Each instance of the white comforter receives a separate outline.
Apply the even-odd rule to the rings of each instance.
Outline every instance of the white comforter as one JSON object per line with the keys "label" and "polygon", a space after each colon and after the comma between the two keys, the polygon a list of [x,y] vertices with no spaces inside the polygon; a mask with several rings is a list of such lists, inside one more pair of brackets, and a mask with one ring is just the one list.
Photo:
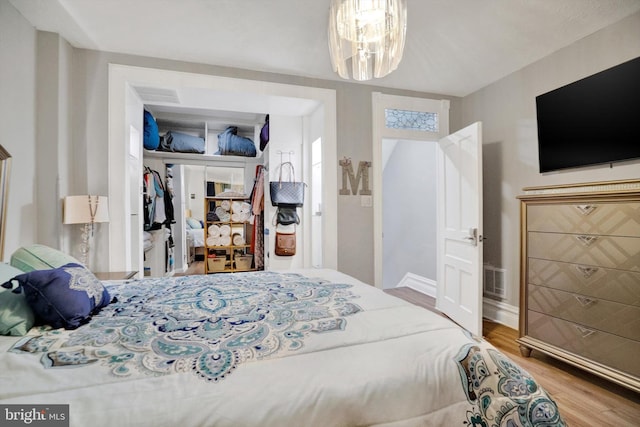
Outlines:
{"label": "white comforter", "polygon": [[[562,426],[555,405],[525,372],[498,357],[488,355],[489,343],[476,341],[449,320],[389,295],[338,272],[327,270],[309,270],[306,275],[321,276],[336,282],[353,284],[349,291],[356,297],[350,301],[361,310],[343,317],[346,323],[342,329],[310,334],[300,330],[301,346],[276,352],[264,358],[247,357],[222,378],[207,381],[186,366],[172,373],[162,374],[131,370],[120,378],[101,362],[78,367],[43,368],[43,352],[33,354],[9,351],[19,338],[0,337],[0,404],[69,404],[72,426],[295,426],[360,426],[364,425],[425,426],[481,425],[480,421],[515,421],[515,425],[528,425],[516,406],[528,411],[528,420],[556,420]],[[490,402],[491,408],[483,408],[480,402]],[[112,291],[127,285],[115,283]],[[507,371],[506,380],[498,371]],[[506,384],[508,390],[496,390]],[[35,327],[29,334],[38,334]]]}
{"label": "white comforter", "polygon": [[190,247],[203,247],[205,244],[204,229],[186,229],[188,236],[188,243]]}

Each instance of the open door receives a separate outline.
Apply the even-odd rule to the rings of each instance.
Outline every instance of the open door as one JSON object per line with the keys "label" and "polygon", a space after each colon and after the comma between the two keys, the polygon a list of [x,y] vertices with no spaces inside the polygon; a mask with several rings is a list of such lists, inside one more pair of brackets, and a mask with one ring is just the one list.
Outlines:
{"label": "open door", "polygon": [[482,336],[482,276],[481,272],[483,259],[482,242],[482,156],[481,123],[477,122],[440,140],[437,158],[438,175],[437,196],[438,203],[437,224],[437,288],[436,307],[468,331],[478,336]]}

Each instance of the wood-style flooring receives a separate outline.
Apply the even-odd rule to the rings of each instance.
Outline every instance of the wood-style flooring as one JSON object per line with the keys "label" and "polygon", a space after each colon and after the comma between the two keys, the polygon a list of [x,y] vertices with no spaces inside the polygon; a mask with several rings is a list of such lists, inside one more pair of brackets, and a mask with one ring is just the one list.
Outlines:
{"label": "wood-style flooring", "polygon": [[[573,427],[601,427],[608,426],[623,427],[640,426],[640,395],[630,390],[553,358],[534,350],[529,358],[521,356],[517,342],[518,332],[506,326],[485,320],[482,325],[484,338],[532,375],[541,386],[546,389],[557,404],[566,423]],[[435,299],[406,287],[384,290],[388,293],[435,312]]]}

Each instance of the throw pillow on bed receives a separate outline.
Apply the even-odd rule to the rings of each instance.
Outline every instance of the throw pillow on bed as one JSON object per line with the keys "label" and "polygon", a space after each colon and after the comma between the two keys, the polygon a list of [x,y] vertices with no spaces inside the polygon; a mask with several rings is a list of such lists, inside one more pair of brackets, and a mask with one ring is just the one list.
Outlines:
{"label": "throw pillow on bed", "polygon": [[[28,272],[36,270],[42,270],[60,267],[70,263],[81,264],[78,260],[71,256],[66,254],[59,250],[40,244],[34,244],[21,247],[11,255],[10,262],[11,266],[15,267],[23,272]],[[1,283],[8,279],[4,279]]]}
{"label": "throw pillow on bed", "polygon": [[203,228],[202,224],[199,220],[192,218],[186,218],[186,220],[187,224],[190,229],[199,229]]}
{"label": "throw pillow on bed", "polygon": [[[0,335],[7,335],[20,336],[25,335],[35,322],[35,317],[25,298],[24,293],[16,294],[6,289],[0,287]],[[4,283],[13,277],[24,273],[16,268],[4,263],[0,263],[0,283]]]}
{"label": "throw pillow on bed", "polygon": [[[46,270],[38,270],[16,276],[1,286],[5,288],[12,289],[14,293],[23,292],[27,302],[35,315],[37,324],[45,324],[57,328],[74,329],[90,320],[92,314],[96,313],[110,303],[110,295],[100,281],[85,267],[78,264],[70,263],[58,268]],[[13,282],[17,282],[18,286],[14,288]]]}

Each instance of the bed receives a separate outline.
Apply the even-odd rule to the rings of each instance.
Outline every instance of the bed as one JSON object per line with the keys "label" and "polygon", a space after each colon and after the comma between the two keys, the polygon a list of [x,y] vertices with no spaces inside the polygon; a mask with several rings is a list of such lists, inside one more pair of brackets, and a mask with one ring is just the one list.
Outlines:
{"label": "bed", "polygon": [[196,259],[196,255],[204,259],[204,248],[205,244],[204,233],[204,229],[200,228],[196,229],[186,228],[187,244],[189,251],[190,256],[189,257],[190,262],[194,262]]}
{"label": "bed", "polygon": [[25,337],[0,337],[0,404],[69,404],[71,426],[366,426],[564,426],[556,404],[531,376],[488,343],[469,334],[444,317],[394,297],[334,270],[304,270],[285,272],[257,272],[102,282],[116,300],[94,315],[90,322],[74,330],[33,327]]}

